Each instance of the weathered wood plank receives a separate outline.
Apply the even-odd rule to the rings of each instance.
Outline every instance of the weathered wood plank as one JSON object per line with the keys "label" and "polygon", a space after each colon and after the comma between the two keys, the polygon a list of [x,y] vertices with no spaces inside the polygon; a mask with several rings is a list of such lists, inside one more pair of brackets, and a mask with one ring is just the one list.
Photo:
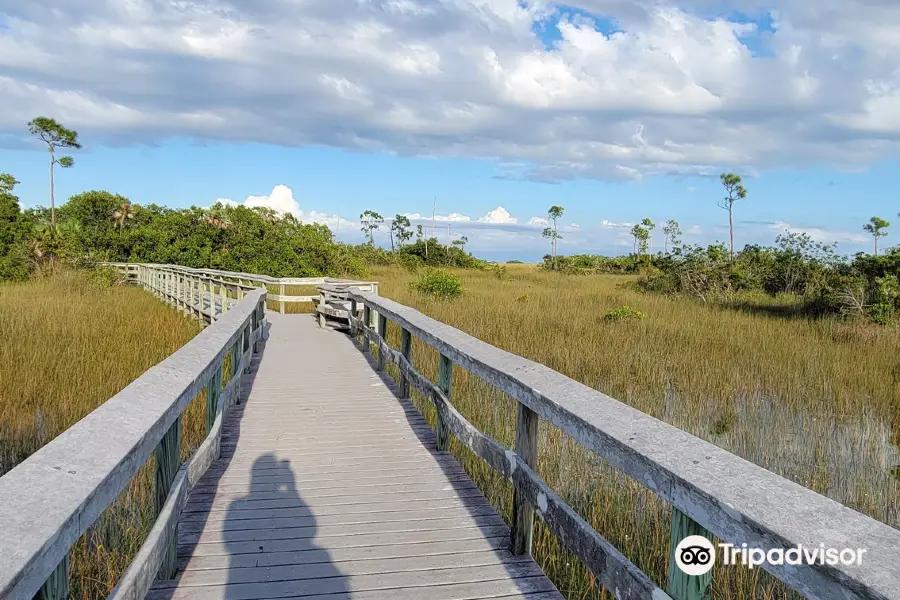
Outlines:
{"label": "weathered wood plank", "polygon": [[[331,566],[328,570],[329,575],[323,575],[317,578],[256,583],[200,586],[186,586],[173,589],[164,588],[151,590],[146,600],[165,598],[171,600],[198,600],[202,599],[255,600],[259,598],[281,598],[350,592],[354,593],[366,591],[419,588],[420,593],[435,587],[459,583],[489,582],[498,580],[506,581],[531,578],[544,579],[543,574],[532,562],[485,566],[382,573],[371,575],[341,575],[337,567]],[[541,591],[547,591],[545,582]]]}

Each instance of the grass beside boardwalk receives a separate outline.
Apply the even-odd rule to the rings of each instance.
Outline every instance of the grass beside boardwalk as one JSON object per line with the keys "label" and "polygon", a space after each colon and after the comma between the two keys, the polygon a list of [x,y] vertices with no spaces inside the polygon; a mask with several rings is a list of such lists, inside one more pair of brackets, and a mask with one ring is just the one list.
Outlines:
{"label": "grass beside boardwalk", "polygon": [[[407,288],[414,275],[395,269],[378,269],[373,275],[383,294],[488,342],[541,363],[796,482],[895,527],[900,527],[900,457],[896,445],[900,438],[900,331],[893,327],[881,328],[834,319],[814,320],[784,318],[778,308],[791,299],[747,298],[740,308],[707,305],[691,300],[636,293],[619,285],[627,280],[614,276],[564,276],[524,266],[507,267],[505,274],[460,270],[466,294],[455,302],[424,298]],[[539,472],[551,486],[614,545],[665,588],[669,547],[670,507],[642,487],[613,470],[552,426],[541,424]],[[479,428],[510,448],[514,444],[515,402],[456,367],[454,371],[454,404]],[[541,523],[535,533],[535,554],[542,566],[568,598],[598,598],[601,594],[577,561],[566,555]],[[748,600],[797,597],[759,569],[716,567],[712,595],[718,599]],[[511,489],[480,460],[454,442],[453,449],[491,501],[509,519]],[[419,342],[412,349],[415,364],[435,381],[437,355]],[[642,321],[606,322],[604,314],[625,304],[648,314]],[[388,331],[391,346],[400,346],[397,327]],[[418,399],[431,420],[433,411]]]}
{"label": "grass beside boardwalk", "polygon": [[[0,476],[107,400],[147,370],[187,342],[201,329],[198,324],[137,287],[113,285],[101,277],[83,273],[61,272],[47,278],[24,283],[0,285],[0,375]],[[71,598],[105,598],[150,529],[155,464],[152,457],[117,501],[72,549]],[[191,405],[184,420],[186,452],[203,438],[204,407],[202,398]]]}

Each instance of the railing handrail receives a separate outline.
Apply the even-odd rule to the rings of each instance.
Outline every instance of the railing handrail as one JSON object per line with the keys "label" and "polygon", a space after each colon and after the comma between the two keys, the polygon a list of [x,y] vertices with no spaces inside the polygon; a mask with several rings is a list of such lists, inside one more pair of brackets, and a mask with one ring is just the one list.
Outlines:
{"label": "railing handrail", "polygon": [[101,515],[113,502],[157,447],[190,402],[222,367],[223,360],[239,341],[251,342],[247,334],[253,326],[253,339],[257,339],[265,320],[261,317],[266,295],[265,289],[253,289],[220,315],[217,320],[170,356],[151,368],[118,393],[0,478],[0,598],[31,598],[66,557],[72,545]]}
{"label": "railing handrail", "polygon": [[[652,417],[541,364],[500,349],[402,304],[354,288],[350,291],[352,332],[361,322],[366,335],[383,344],[384,318],[404,329],[404,352],[380,346],[400,367],[403,378],[421,377],[410,365],[408,353],[410,335],[417,337],[451,362],[501,390],[620,471],[627,474],[726,543],[764,549],[806,547],[866,549],[864,560],[858,565],[762,565],[765,570],[812,599],[900,599],[900,563],[895,555],[900,545],[900,531],[853,510],[673,426]],[[512,477],[517,468],[528,465],[515,452],[507,451],[508,465],[496,460],[498,444],[471,427],[449,404],[449,395],[430,382],[422,384],[443,415],[451,416],[468,439],[463,442],[513,480],[516,488],[543,489],[536,474]],[[377,312],[379,321],[377,332],[355,314],[356,302],[366,307],[366,318]],[[591,541],[609,558],[608,541]],[[641,584],[639,579],[623,577],[621,572],[611,575],[619,581]],[[631,564],[627,559],[617,567],[627,570]],[[547,496],[542,493],[544,506],[547,510]],[[577,541],[579,533],[569,531],[573,538]],[[624,594],[624,598],[645,596]]]}
{"label": "railing handrail", "polygon": [[264,275],[240,272],[201,268],[194,268],[171,264],[142,263],[102,262],[96,264],[107,266],[144,266],[196,274],[209,275],[243,279],[271,284],[298,285],[307,285],[312,286],[324,284],[370,285],[378,282],[357,280],[347,280],[338,278],[322,277],[307,277],[303,278],[291,277],[276,277]]}

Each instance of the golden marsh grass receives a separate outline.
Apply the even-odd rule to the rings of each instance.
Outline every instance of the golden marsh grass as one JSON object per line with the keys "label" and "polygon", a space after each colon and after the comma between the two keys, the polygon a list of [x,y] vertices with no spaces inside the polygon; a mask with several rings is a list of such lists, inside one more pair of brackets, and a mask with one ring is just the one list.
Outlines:
{"label": "golden marsh grass", "polygon": [[[131,286],[104,286],[85,274],[62,271],[48,277],[24,283],[0,284],[0,333],[7,342],[0,346],[0,475],[5,473],[137,378],[146,370],[185,344],[199,331],[201,326],[142,290]],[[140,546],[152,524],[152,503],[155,464],[152,457],[97,523],[76,543],[71,552],[71,599],[105,598]],[[203,394],[191,404],[184,417],[184,456],[204,439],[205,398]]]}

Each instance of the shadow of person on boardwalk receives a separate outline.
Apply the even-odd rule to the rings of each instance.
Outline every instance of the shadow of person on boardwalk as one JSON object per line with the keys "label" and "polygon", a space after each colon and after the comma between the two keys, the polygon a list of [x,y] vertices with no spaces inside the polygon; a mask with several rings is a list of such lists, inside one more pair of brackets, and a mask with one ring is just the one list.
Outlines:
{"label": "shadow of person on boardwalk", "polygon": [[[318,529],[315,516],[300,496],[295,475],[288,460],[279,460],[272,452],[260,456],[253,462],[248,493],[231,500],[221,526],[221,538],[229,559],[227,583],[224,593],[215,597],[227,600],[242,600],[327,594],[335,600],[342,600],[351,598],[348,581],[333,563],[329,552],[315,543]],[[228,484],[224,483],[218,492],[228,497]]]}

